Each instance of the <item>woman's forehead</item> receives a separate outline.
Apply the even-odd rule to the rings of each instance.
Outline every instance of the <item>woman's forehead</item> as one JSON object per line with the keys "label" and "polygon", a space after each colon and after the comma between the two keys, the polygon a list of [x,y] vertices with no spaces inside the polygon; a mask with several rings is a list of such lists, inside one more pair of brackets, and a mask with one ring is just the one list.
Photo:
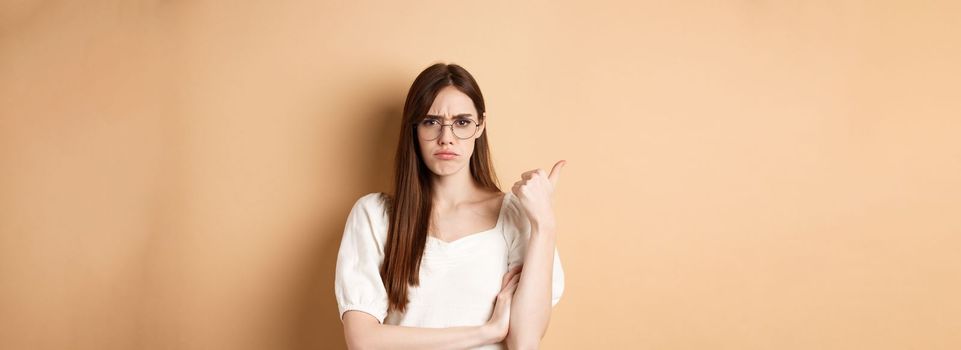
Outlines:
{"label": "woman's forehead", "polygon": [[439,91],[428,111],[429,115],[452,117],[463,114],[470,114],[476,117],[476,110],[472,99],[462,92],[451,86],[447,86]]}
{"label": "woman's forehead", "polygon": [[475,108],[471,102],[466,103],[468,104],[438,104],[436,103],[430,107],[427,114],[445,116],[454,116],[462,114],[467,114],[476,115],[476,111]]}

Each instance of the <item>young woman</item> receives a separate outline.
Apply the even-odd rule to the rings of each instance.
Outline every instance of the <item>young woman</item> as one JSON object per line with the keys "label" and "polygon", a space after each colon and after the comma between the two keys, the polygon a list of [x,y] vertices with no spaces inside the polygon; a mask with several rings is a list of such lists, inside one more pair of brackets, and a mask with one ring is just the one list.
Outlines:
{"label": "young woman", "polygon": [[489,151],[484,100],[475,79],[463,68],[453,64],[434,64],[419,74],[411,86],[405,103],[397,152],[393,195],[370,193],[357,200],[348,217],[336,264],[335,293],[349,349],[536,349],[548,326],[551,310],[563,293],[564,277],[555,243],[556,225],[551,201],[565,161],[557,162],[549,174],[540,168],[523,173],[510,192],[502,193],[497,183]]}

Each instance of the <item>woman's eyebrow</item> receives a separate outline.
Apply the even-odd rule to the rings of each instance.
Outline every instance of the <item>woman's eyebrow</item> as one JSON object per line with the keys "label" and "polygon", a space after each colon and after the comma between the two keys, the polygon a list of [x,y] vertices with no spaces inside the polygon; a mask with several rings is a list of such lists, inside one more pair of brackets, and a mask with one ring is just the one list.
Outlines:
{"label": "woman's eyebrow", "polygon": [[[463,114],[454,115],[453,118],[466,117],[472,117],[472,114],[468,113],[461,113]],[[427,117],[430,117],[440,119],[444,119],[443,116],[436,115],[432,115],[428,114]]]}

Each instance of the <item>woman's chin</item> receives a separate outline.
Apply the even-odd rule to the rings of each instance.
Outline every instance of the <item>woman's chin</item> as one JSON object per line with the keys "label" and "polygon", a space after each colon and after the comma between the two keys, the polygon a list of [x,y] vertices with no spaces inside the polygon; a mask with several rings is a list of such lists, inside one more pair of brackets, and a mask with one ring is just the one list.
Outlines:
{"label": "woman's chin", "polygon": [[435,164],[434,166],[430,167],[433,173],[438,176],[447,176],[455,174],[464,167],[460,164],[453,164],[445,163],[443,164]]}

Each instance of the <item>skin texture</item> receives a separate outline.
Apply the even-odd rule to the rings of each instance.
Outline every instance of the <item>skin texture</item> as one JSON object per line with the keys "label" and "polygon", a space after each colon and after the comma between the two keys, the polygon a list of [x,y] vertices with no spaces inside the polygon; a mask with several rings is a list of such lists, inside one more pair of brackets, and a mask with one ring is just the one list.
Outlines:
{"label": "skin texture", "polygon": [[[554,245],[554,221],[552,197],[563,164],[562,160],[548,174],[541,169],[525,172],[512,189],[522,204],[531,221],[533,230],[524,264],[511,269],[502,279],[502,288],[496,298],[492,315],[485,325],[473,327],[430,328],[405,327],[381,324],[371,315],[358,311],[348,311],[344,316],[345,336],[350,349],[465,349],[506,340],[510,349],[536,349],[546,330],[551,310],[551,285]],[[422,159],[433,174],[434,209],[431,234],[442,240],[451,241],[473,232],[478,232],[490,227],[496,218],[502,196],[479,188],[470,176],[469,161],[473,153],[476,140],[486,129],[486,121],[472,137],[465,139],[456,138],[449,127],[444,127],[440,137],[430,141],[418,136]],[[479,121],[473,102],[470,97],[449,85],[439,91],[427,114],[440,117],[443,124],[451,124],[459,117]],[[433,154],[439,151],[452,151],[459,155],[453,159],[447,160],[438,158]]]}

